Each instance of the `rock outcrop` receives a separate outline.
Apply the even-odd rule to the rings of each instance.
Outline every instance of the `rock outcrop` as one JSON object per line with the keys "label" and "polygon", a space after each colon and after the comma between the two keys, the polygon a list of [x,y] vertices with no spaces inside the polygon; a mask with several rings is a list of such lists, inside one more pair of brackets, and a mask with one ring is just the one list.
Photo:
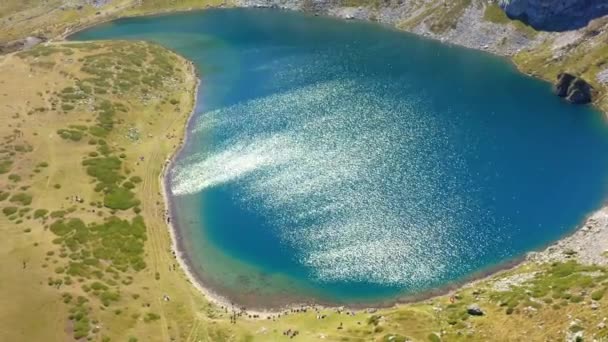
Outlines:
{"label": "rock outcrop", "polygon": [[484,315],[484,313],[480,307],[476,304],[471,304],[473,305],[468,306],[467,311],[468,314],[475,316],[480,316]]}
{"label": "rock outcrop", "polygon": [[4,44],[0,43],[0,54],[10,53],[11,52],[28,49],[46,41],[45,37],[37,37],[31,36],[25,38],[5,43]]}
{"label": "rock outcrop", "polygon": [[563,31],[577,29],[586,26],[589,21],[602,16],[608,14],[608,1],[600,0],[500,0],[501,4],[507,14],[510,18],[522,20],[537,29],[552,31]]}
{"label": "rock outcrop", "polygon": [[576,104],[584,104],[592,102],[592,86],[588,84],[585,80],[568,73],[560,73],[554,87],[554,91],[557,96],[563,97],[570,102]]}

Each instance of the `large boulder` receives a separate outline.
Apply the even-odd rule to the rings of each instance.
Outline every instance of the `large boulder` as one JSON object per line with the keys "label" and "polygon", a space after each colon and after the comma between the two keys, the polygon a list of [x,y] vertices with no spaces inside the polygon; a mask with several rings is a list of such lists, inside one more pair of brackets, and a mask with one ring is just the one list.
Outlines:
{"label": "large boulder", "polygon": [[590,103],[592,100],[593,87],[584,80],[569,73],[560,73],[556,83],[554,86],[554,91],[557,96],[564,97],[568,101],[575,104],[583,104]]}
{"label": "large boulder", "polygon": [[522,20],[538,30],[561,31],[576,29],[586,26],[589,21],[602,16],[608,14],[608,1],[602,0],[501,0],[500,2],[506,13],[510,18]]}
{"label": "large boulder", "polygon": [[476,304],[471,304],[473,305],[469,305],[467,309],[467,313],[470,315],[476,316],[480,316],[484,315],[484,313],[480,307]]}
{"label": "large boulder", "polygon": [[556,84],[554,86],[554,91],[557,96],[562,97],[566,97],[568,94],[568,90],[572,82],[576,77],[568,73],[560,73],[558,76]]}

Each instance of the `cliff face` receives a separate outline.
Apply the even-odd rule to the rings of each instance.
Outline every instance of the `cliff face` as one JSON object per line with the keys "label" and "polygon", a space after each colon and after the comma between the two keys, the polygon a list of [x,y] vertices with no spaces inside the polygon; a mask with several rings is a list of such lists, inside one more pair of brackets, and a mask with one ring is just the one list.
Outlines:
{"label": "cliff face", "polygon": [[501,0],[502,7],[504,8],[508,16],[515,19],[519,19],[529,24],[537,29],[552,31],[562,31],[576,29],[586,26],[589,21],[595,18],[608,14],[608,1],[604,0]]}

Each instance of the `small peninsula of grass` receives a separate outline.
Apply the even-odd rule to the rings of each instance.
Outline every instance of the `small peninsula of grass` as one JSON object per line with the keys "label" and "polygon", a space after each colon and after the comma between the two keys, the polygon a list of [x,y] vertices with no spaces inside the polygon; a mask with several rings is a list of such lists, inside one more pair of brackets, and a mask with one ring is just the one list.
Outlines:
{"label": "small peninsula of grass", "polygon": [[[26,329],[28,337],[0,334],[0,340],[48,340],[50,336],[63,336],[49,340],[88,339],[93,340],[119,339],[124,329],[133,329],[130,335],[139,335],[137,326],[147,326],[167,315],[160,306],[161,289],[156,287],[159,267],[167,271],[166,262],[153,256],[167,251],[149,244],[149,221],[158,230],[153,240],[166,246],[170,241],[162,217],[156,217],[159,186],[138,187],[145,180],[131,172],[159,177],[161,163],[175,150],[173,142],[158,143],[155,139],[139,137],[137,141],[124,135],[122,127],[145,126],[146,136],[163,136],[170,132],[180,135],[192,107],[195,78],[191,68],[185,60],[158,46],[135,42],[104,42],[100,43],[70,43],[42,46],[4,57],[9,63],[0,65],[4,77],[12,80],[10,88],[0,83],[0,91],[18,93],[0,97],[0,107],[18,98],[28,107],[20,109],[26,114],[6,117],[0,133],[3,138],[0,171],[10,188],[0,190],[0,200],[5,202],[2,211],[7,223],[0,225],[4,237],[0,248],[20,246],[21,253],[2,257],[0,267],[12,275],[10,285],[1,285],[0,300],[16,291],[25,294],[2,311],[6,312],[62,299],[62,305],[33,315],[41,322],[64,321],[68,329],[57,331],[49,325],[35,323],[17,315],[13,325],[36,324],[38,329]],[[146,156],[146,164],[130,159],[129,155]],[[151,91],[157,98],[152,101],[141,101]],[[115,311],[129,312],[119,320],[115,319]],[[173,124],[167,125],[165,112],[173,116]],[[140,298],[141,304],[133,305],[134,297]],[[26,233],[31,239],[23,240],[20,236]],[[21,93],[23,87],[33,91]],[[22,226],[14,236],[16,225]]]}

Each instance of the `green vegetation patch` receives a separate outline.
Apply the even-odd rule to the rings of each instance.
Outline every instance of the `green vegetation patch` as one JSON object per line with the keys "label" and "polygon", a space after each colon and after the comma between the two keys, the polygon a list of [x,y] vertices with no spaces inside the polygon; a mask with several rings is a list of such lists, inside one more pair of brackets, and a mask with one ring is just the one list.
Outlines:
{"label": "green vegetation patch", "polygon": [[484,12],[484,20],[498,24],[511,24],[521,33],[527,37],[531,39],[535,37],[538,33],[535,29],[523,22],[519,20],[513,20],[508,17],[504,11],[499,5],[495,3],[491,3],[486,6]]}
{"label": "green vegetation patch", "polygon": [[484,14],[484,20],[499,24],[506,24],[510,22],[510,20],[502,8],[498,4],[494,3],[490,3],[485,7]]}
{"label": "green vegetation patch", "polygon": [[34,211],[34,218],[37,219],[46,217],[47,213],[48,215],[48,210],[46,209],[38,209]]}
{"label": "green vegetation patch", "polygon": [[156,314],[157,313],[153,313],[149,312],[151,313],[146,313],[146,315],[144,317],[144,322],[148,322],[155,321],[160,319],[160,315]]}
{"label": "green vegetation patch", "polygon": [[19,203],[25,206],[31,204],[33,198],[31,194],[25,193],[19,193],[14,195],[10,198],[10,202],[17,203]]}
{"label": "green vegetation patch", "polygon": [[538,273],[535,278],[523,285],[515,287],[508,291],[493,292],[490,296],[491,299],[499,303],[499,305],[507,307],[506,314],[511,314],[517,306],[540,308],[543,304],[541,303],[552,304],[554,300],[565,300],[564,305],[569,302],[574,303],[579,303],[585,300],[590,292],[591,294],[591,299],[597,300],[603,297],[605,289],[604,287],[594,290],[602,281],[608,278],[605,269],[597,266],[589,266],[579,264],[573,261],[562,263],[555,263],[549,266],[543,271]]}
{"label": "green vegetation patch", "polygon": [[98,190],[110,190],[117,185],[116,184],[125,178],[119,173],[122,163],[120,159],[116,157],[102,157],[98,158],[93,158],[84,160],[82,165],[86,166],[86,173],[98,180]]}
{"label": "green vegetation patch", "polygon": [[12,181],[13,182],[19,182],[21,180],[21,176],[20,176],[16,174],[12,174],[8,176],[8,179]]}
{"label": "green vegetation patch", "polygon": [[74,306],[70,308],[69,313],[70,313],[69,318],[73,324],[73,335],[76,340],[82,339],[88,336],[89,332],[91,329],[91,324],[89,316],[88,316],[91,309],[86,305],[88,301],[85,297],[79,296],[77,302]]}
{"label": "green vegetation patch", "polygon": [[140,201],[135,198],[135,194],[128,189],[124,188],[114,187],[105,195],[104,200],[104,206],[113,209],[126,210],[139,205]]}
{"label": "green vegetation patch", "polygon": [[50,230],[60,238],[53,241],[63,245],[76,254],[71,254],[66,273],[71,276],[80,276],[88,278],[95,275],[100,266],[102,260],[117,270],[126,271],[130,268],[137,271],[144,269],[146,265],[143,259],[144,251],[144,243],[146,239],[146,228],[142,216],[136,216],[131,222],[114,217],[110,217],[104,223],[94,223],[87,225],[78,218],[60,219],[51,224]]}
{"label": "green vegetation patch", "polygon": [[9,216],[14,214],[17,213],[18,209],[17,207],[6,207],[2,209],[4,215]]}
{"label": "green vegetation patch", "polygon": [[10,193],[9,192],[1,191],[0,189],[0,201],[3,201],[7,199],[10,195]]}
{"label": "green vegetation patch", "polygon": [[[49,219],[48,230],[56,236],[52,241],[57,250],[48,251],[43,267],[54,273],[48,279],[48,285],[58,289],[69,284],[68,291],[77,288],[77,293],[61,293],[63,303],[69,307],[70,328],[75,340],[106,340],[97,335],[99,322],[90,317],[98,308],[102,310],[121,299],[121,285],[133,284],[133,274],[146,268],[144,248],[146,239],[146,227],[143,217],[138,215],[140,202],[133,191],[143,180],[138,176],[130,176],[120,158],[126,158],[129,152],[118,146],[112,131],[131,117],[120,117],[129,111],[128,101],[152,94],[165,95],[167,84],[178,84],[183,71],[175,67],[178,58],[161,47],[145,43],[113,42],[110,46],[93,44],[71,44],[69,49],[57,46],[39,47],[17,54],[22,58],[39,58],[41,63],[50,62],[43,57],[59,53],[72,54],[72,49],[84,49],[89,53],[77,61],[82,64],[81,71],[88,75],[77,78],[64,73],[74,83],[53,94],[51,110],[68,111],[92,107],[95,117],[91,124],[83,125],[81,121],[69,123],[56,132],[62,139],[76,142],[84,140],[96,150],[83,152],[82,167],[93,180],[94,188],[103,198],[96,198],[89,202],[100,218],[91,220],[79,218],[81,206],[76,206],[63,210],[31,209],[32,196],[22,187],[19,193],[0,192],[0,199],[20,204],[3,208],[4,214],[15,223],[28,219],[40,219],[44,224]],[[6,145],[4,159],[0,159],[0,173],[10,173],[13,164],[9,157],[33,150],[25,143],[10,146],[14,138]],[[145,322],[156,321],[161,317],[151,311],[142,317]],[[171,96],[158,97],[174,105],[180,104]],[[37,174],[49,165],[43,161],[34,170]],[[126,209],[134,209],[117,216],[107,216]],[[21,180],[12,175],[8,179],[15,182]],[[54,189],[61,189],[61,184],[54,184]],[[161,273],[155,272],[155,278],[159,279]],[[86,298],[76,294],[85,292]]]}
{"label": "green vegetation patch", "polygon": [[137,176],[133,176],[129,179],[132,183],[137,184],[141,183],[143,181],[141,177]]}
{"label": "green vegetation patch", "polygon": [[57,133],[62,139],[76,141],[80,141],[83,137],[85,133],[79,130],[69,129],[58,129]]}
{"label": "green vegetation patch", "polygon": [[12,166],[13,162],[10,160],[4,160],[0,161],[0,174],[4,174],[9,172]]}

